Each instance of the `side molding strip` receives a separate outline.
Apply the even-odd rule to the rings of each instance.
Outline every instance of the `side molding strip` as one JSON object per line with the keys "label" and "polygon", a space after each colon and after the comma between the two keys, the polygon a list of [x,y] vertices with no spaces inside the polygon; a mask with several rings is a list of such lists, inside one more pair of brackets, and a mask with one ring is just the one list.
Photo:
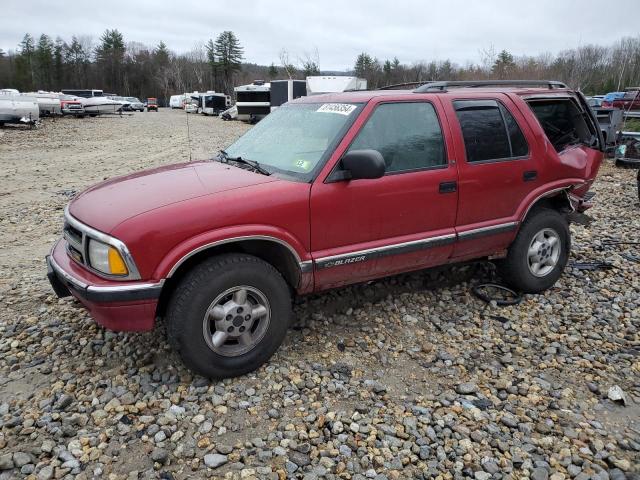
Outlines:
{"label": "side molding strip", "polygon": [[494,225],[486,227],[479,228],[459,233],[458,236],[459,241],[469,240],[486,236],[491,235],[503,233],[515,230],[519,222],[510,222],[508,223]]}
{"label": "side molding strip", "polygon": [[440,236],[392,245],[353,252],[320,258],[315,261],[316,268],[319,270],[353,263],[357,263],[374,259],[390,255],[394,255],[413,252],[424,249],[450,244],[454,242],[456,238],[456,234],[449,234]]}
{"label": "side molding strip", "polygon": [[462,232],[458,234],[450,234],[397,244],[343,254],[319,258],[315,260],[315,265],[317,270],[350,264],[363,262],[390,255],[402,254],[449,244],[459,241],[468,240],[485,236],[503,233],[515,230],[519,223],[515,221],[506,223],[479,228]]}

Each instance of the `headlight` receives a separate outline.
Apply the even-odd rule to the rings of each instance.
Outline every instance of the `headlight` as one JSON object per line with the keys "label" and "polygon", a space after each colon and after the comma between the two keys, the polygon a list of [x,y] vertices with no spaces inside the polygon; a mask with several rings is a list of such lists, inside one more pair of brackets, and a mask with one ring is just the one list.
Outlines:
{"label": "headlight", "polygon": [[91,267],[105,274],[118,275],[126,275],[129,273],[127,267],[118,250],[114,247],[93,239],[90,239],[88,248],[89,260]]}

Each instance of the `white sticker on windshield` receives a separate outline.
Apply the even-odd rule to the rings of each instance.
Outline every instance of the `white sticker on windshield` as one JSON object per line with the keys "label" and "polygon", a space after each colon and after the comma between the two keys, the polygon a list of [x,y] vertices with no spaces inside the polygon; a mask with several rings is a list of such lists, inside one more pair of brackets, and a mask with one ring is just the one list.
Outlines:
{"label": "white sticker on windshield", "polygon": [[356,105],[348,104],[332,103],[322,104],[322,106],[316,110],[317,112],[330,113],[335,113],[347,116],[357,108]]}

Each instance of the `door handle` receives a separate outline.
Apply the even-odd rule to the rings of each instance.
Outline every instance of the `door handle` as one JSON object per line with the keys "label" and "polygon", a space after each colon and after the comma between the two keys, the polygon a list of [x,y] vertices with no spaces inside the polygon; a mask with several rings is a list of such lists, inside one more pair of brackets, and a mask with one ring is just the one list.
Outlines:
{"label": "door handle", "polygon": [[457,182],[455,181],[449,181],[447,182],[441,182],[439,185],[439,193],[443,194],[446,193],[451,193],[456,192],[457,188]]}
{"label": "door handle", "polygon": [[523,174],[523,181],[527,182],[528,181],[532,181],[536,179],[537,177],[537,171],[533,170],[531,171],[525,171]]}

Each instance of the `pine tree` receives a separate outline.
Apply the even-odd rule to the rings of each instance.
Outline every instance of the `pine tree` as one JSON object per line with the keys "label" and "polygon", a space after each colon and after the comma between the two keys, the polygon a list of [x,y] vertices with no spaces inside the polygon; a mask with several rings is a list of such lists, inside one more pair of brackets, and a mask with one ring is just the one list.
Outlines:
{"label": "pine tree", "polygon": [[166,67],[169,63],[170,59],[170,53],[166,44],[162,40],[158,45],[154,51],[154,59],[157,65],[162,67]]}
{"label": "pine tree", "polygon": [[19,45],[19,54],[16,59],[16,86],[22,91],[29,90],[33,90],[34,86],[34,61],[35,43],[33,37],[27,33]]}
{"label": "pine tree", "polygon": [[380,75],[381,66],[377,60],[364,52],[359,54],[356,60],[354,67],[355,75],[366,79],[369,87],[376,88]]}
{"label": "pine tree", "polygon": [[217,38],[215,42],[215,56],[220,70],[223,76],[225,86],[224,91],[231,92],[234,73],[241,70],[241,62],[243,58],[243,50],[238,39],[232,31],[223,31]]}
{"label": "pine tree", "polygon": [[274,63],[273,63],[269,66],[268,73],[270,79],[275,79],[278,75],[278,69]]}
{"label": "pine tree", "polygon": [[315,61],[307,59],[308,60],[303,61],[302,68],[303,73],[305,77],[307,76],[320,75],[320,69],[318,65]]}
{"label": "pine tree", "polygon": [[[210,83],[216,91],[221,89],[218,81],[219,66],[216,60],[216,47],[214,41],[210,38],[205,45],[207,60],[209,66],[210,74]],[[223,86],[222,90],[224,90]]]}
{"label": "pine tree", "polygon": [[100,39],[101,43],[96,49],[96,59],[99,66],[102,71],[102,76],[106,81],[105,88],[115,93],[123,86],[122,77],[123,67],[125,52],[125,48],[123,35],[116,29],[112,30],[106,29]]}
{"label": "pine tree", "polygon": [[361,77],[366,77],[372,69],[374,62],[373,58],[369,55],[364,52],[359,54],[356,60],[354,67],[354,71],[356,76]]}
{"label": "pine tree", "polygon": [[496,59],[492,68],[492,71],[494,75],[498,76],[498,78],[503,79],[508,78],[515,67],[514,57],[506,50],[502,50],[498,55]]}
{"label": "pine tree", "polygon": [[86,52],[83,46],[75,35],[72,37],[71,45],[65,45],[64,54],[64,61],[70,66],[71,74],[71,80],[73,88],[82,88],[87,86],[85,72],[88,66],[90,60],[89,56],[89,52]]}
{"label": "pine tree", "polygon": [[57,37],[53,49],[53,81],[55,90],[61,90],[64,79],[64,53],[66,46],[65,42],[59,37]]}
{"label": "pine tree", "polygon": [[53,70],[53,43],[48,35],[42,34],[39,38],[35,52],[37,79],[37,88],[47,90],[51,90],[52,86]]}

